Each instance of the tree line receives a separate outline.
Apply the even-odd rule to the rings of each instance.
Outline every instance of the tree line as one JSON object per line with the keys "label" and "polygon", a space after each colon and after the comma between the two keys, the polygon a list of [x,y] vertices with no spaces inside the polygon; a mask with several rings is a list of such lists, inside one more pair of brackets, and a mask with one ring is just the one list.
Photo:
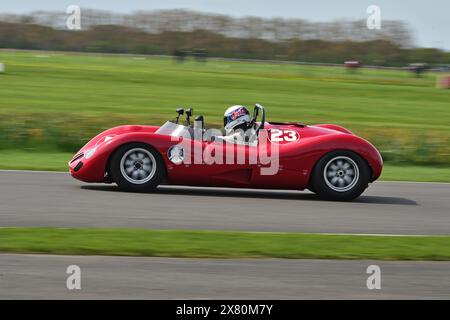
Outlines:
{"label": "tree line", "polygon": [[404,23],[396,21],[383,21],[383,29],[375,31],[366,29],[365,21],[337,21],[328,23],[312,22],[299,19],[266,19],[254,17],[238,18],[180,10],[169,10],[146,12],[138,12],[123,15],[93,10],[82,10],[82,31],[70,31],[65,28],[66,14],[58,12],[35,12],[29,15],[0,15],[0,48],[74,51],[112,53],[154,54],[170,55],[181,51],[201,50],[211,57],[218,57],[252,59],[266,59],[329,63],[341,63],[347,60],[358,60],[367,65],[402,66],[415,62],[429,63],[433,65],[450,64],[450,53],[434,48],[418,48],[413,46],[412,36]]}

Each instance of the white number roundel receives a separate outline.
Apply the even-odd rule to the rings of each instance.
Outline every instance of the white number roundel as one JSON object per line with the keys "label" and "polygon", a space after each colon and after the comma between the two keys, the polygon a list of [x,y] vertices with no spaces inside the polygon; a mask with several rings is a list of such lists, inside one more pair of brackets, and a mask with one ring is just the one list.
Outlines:
{"label": "white number roundel", "polygon": [[269,138],[271,142],[280,143],[287,143],[296,141],[300,138],[297,132],[293,130],[289,130],[271,129],[270,132]]}

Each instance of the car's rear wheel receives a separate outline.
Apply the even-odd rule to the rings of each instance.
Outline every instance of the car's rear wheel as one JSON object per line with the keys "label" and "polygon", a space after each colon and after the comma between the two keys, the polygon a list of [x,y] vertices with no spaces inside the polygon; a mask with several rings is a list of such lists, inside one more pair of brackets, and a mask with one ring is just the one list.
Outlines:
{"label": "car's rear wheel", "polygon": [[370,180],[370,169],[365,160],[355,153],[350,151],[335,151],[326,155],[319,160],[314,169],[311,178],[311,188],[323,199],[343,201],[349,201],[354,199],[361,195],[367,187]]}
{"label": "car's rear wheel", "polygon": [[113,155],[110,162],[110,171],[112,179],[121,189],[131,191],[150,191],[157,187],[161,181],[164,175],[164,163],[160,155],[155,149],[148,145],[143,143],[132,143],[121,146]]}

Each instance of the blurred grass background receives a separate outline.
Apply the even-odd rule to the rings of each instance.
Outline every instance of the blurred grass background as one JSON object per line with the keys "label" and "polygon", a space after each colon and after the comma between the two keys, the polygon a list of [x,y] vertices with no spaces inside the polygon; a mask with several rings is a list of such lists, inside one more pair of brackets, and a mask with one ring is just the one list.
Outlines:
{"label": "blurred grass background", "polygon": [[56,228],[16,227],[16,228],[0,228],[0,252],[76,255],[156,256],[163,257],[207,258],[276,258],[299,259],[365,259],[388,260],[425,260],[450,261],[450,236],[372,236],[350,235],[256,232],[172,230],[160,230],[96,228]]}
{"label": "blurred grass background", "polygon": [[170,58],[134,56],[108,56],[43,52],[0,51],[0,61],[6,65],[6,72],[0,75],[0,167],[11,169],[46,169],[57,170],[65,168],[68,158],[93,136],[104,129],[120,124],[159,124],[174,117],[174,108],[181,106],[193,106],[196,115],[203,114],[208,125],[221,126],[223,111],[232,104],[244,104],[251,107],[257,102],[266,106],[268,119],[273,121],[294,120],[306,123],[335,123],[346,127],[370,141],[380,149],[390,171],[386,170],[392,180],[413,180],[435,175],[435,181],[450,181],[450,90],[436,89],[436,74],[429,72],[419,79],[407,71],[360,69],[352,73],[340,67],[309,66],[278,63],[266,63],[219,61],[177,63]]}

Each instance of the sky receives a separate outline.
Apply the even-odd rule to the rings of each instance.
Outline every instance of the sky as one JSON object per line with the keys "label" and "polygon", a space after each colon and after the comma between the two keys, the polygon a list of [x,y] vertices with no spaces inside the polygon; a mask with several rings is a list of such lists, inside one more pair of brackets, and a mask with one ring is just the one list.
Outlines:
{"label": "sky", "polygon": [[411,29],[415,44],[424,47],[435,47],[450,50],[450,0],[354,0],[264,0],[145,0],[57,0],[19,0],[11,1],[1,0],[0,5],[0,13],[28,13],[35,10],[65,11],[66,7],[70,5],[78,5],[82,8],[100,9],[120,13],[128,13],[139,10],[173,9],[180,8],[205,12],[225,14],[237,17],[249,16],[295,18],[325,22],[342,19],[360,20],[367,18],[366,8],[370,5],[378,5],[381,9],[381,18],[389,20],[401,20],[406,22]]}

